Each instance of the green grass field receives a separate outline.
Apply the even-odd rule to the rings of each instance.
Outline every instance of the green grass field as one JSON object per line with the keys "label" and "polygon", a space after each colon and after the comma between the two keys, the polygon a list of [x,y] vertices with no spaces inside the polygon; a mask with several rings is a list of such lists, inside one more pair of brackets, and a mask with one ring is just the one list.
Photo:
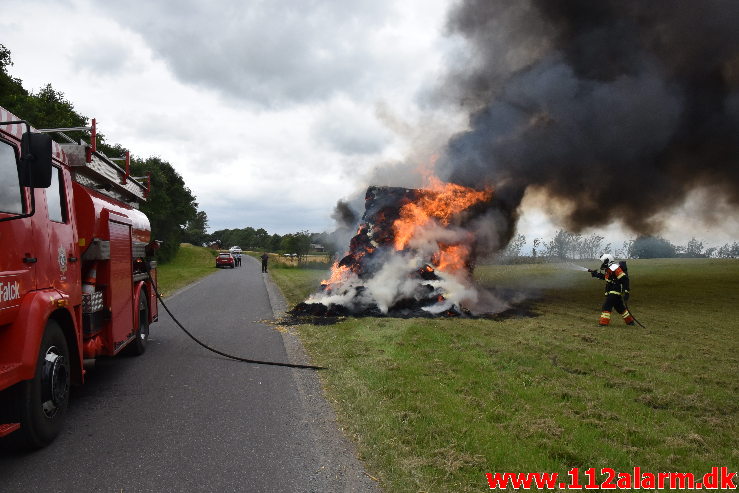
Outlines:
{"label": "green grass field", "polygon": [[[368,469],[386,491],[479,491],[487,489],[486,472],[566,472],[572,467],[610,467],[628,473],[635,465],[648,472],[678,471],[705,474],[713,465],[739,470],[739,366],[737,329],[739,317],[739,260],[685,259],[628,261],[633,293],[629,305],[646,328],[626,326],[615,313],[610,328],[596,326],[603,298],[602,282],[560,264],[481,266],[475,273],[481,285],[508,289],[530,296],[528,309],[535,315],[499,319],[425,319],[347,318],[333,325],[300,325],[299,332],[313,363],[331,368],[320,373],[328,397],[334,404],[342,426],[355,443]],[[292,304],[304,300],[325,273],[298,269],[273,269],[272,275]]]}
{"label": "green grass field", "polygon": [[209,274],[214,272],[216,251],[200,247],[193,246],[189,244],[182,244],[175,257],[169,263],[158,266],[157,270],[158,280],[158,287],[160,294],[164,297],[170,295],[179,289]]}

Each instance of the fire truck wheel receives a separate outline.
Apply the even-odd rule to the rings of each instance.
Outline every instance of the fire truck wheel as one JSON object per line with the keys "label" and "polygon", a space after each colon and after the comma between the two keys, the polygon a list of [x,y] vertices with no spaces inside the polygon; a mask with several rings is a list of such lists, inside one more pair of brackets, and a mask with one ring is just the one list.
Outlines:
{"label": "fire truck wheel", "polygon": [[149,334],[149,310],[145,291],[142,291],[140,296],[139,305],[139,328],[136,334],[136,338],[129,345],[131,355],[138,356],[145,352]]}
{"label": "fire truck wheel", "polygon": [[37,363],[36,373],[33,379],[22,383],[18,402],[21,427],[19,431],[21,443],[24,448],[40,448],[52,442],[61,430],[69,402],[70,384],[70,360],[67,342],[61,329],[55,321],[49,320],[42,340]]}

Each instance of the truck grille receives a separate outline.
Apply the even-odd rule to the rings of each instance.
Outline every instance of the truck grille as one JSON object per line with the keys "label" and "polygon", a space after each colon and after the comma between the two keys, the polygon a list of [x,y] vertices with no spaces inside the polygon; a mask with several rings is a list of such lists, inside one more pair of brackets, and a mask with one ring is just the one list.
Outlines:
{"label": "truck grille", "polygon": [[98,291],[91,294],[83,293],[83,313],[93,313],[102,310],[104,306],[103,301],[103,291]]}

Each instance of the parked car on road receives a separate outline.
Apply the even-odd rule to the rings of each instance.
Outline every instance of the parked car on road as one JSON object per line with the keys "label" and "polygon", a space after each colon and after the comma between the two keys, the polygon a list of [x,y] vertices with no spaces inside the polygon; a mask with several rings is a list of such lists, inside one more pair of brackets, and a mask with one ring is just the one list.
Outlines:
{"label": "parked car on road", "polygon": [[216,268],[224,267],[228,267],[235,268],[235,262],[234,258],[231,253],[227,252],[220,252],[216,258]]}
{"label": "parked car on road", "polygon": [[240,246],[232,246],[229,250],[230,253],[242,253],[242,250]]}

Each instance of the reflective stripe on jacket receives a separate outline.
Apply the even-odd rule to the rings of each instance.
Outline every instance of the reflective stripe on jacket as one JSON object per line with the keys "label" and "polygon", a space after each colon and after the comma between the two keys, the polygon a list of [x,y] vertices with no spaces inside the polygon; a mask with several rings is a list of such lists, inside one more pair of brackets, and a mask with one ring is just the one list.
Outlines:
{"label": "reflective stripe on jacket", "polygon": [[620,295],[625,291],[629,291],[629,281],[628,277],[618,263],[612,263],[605,271],[604,278],[606,282],[605,287],[605,294],[615,294]]}

